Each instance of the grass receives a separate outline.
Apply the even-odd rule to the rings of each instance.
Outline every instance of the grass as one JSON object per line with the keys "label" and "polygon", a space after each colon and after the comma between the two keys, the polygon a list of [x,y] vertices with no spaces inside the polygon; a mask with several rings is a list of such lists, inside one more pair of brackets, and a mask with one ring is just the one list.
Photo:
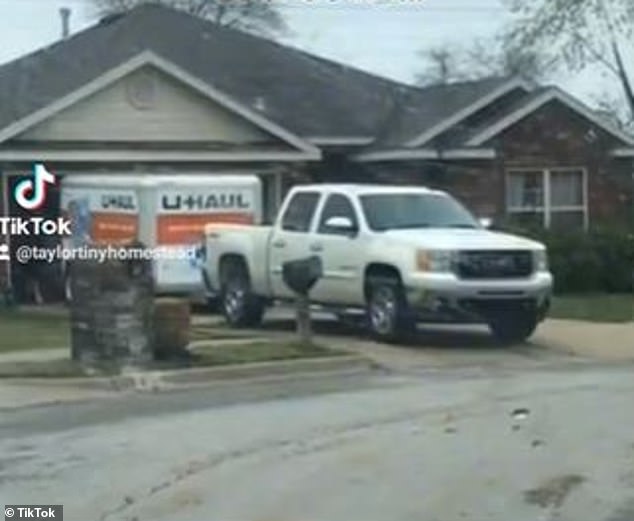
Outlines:
{"label": "grass", "polygon": [[[0,309],[0,353],[13,351],[28,350],[42,348],[58,348],[70,346],[70,325],[68,316],[64,314],[49,314],[39,311],[36,307],[27,311],[18,309]],[[191,341],[213,339],[220,340],[246,337],[251,335],[244,332],[236,331],[220,327],[209,327],[193,326],[190,333]]]}
{"label": "grass", "polygon": [[304,358],[312,358],[341,355],[346,353],[317,345],[304,346],[297,342],[271,341],[253,341],[255,342],[226,345],[220,344],[213,346],[196,349],[197,360],[196,365],[214,366],[221,365],[251,363],[280,360],[290,360]]}
{"label": "grass", "polygon": [[[56,360],[25,362],[4,363],[0,364],[0,378],[69,378],[86,376],[86,373],[82,367],[74,361],[65,359]],[[108,373],[100,373],[103,375]]]}
{"label": "grass", "polygon": [[574,295],[558,296],[553,299],[552,306],[549,315],[552,318],[580,320],[599,322],[626,322],[634,320],[634,295],[630,294],[591,294],[589,295]]}
{"label": "grass", "polygon": [[54,316],[16,310],[0,310],[0,353],[21,350],[28,350],[42,348],[57,348],[70,346],[70,328],[68,318],[60,316]]}
{"label": "grass", "polygon": [[248,338],[253,336],[253,333],[237,330],[230,329],[226,327],[210,326],[192,326],[190,330],[190,338],[192,341],[207,340],[226,340]]}
{"label": "grass", "polygon": [[[144,367],[148,370],[168,370],[231,365],[271,361],[292,360],[342,355],[346,353],[317,345],[303,346],[296,342],[277,342],[255,341],[250,343],[230,344],[224,344],[220,343],[196,349],[192,354],[171,360],[154,361]],[[88,373],[80,364],[68,359],[59,360],[12,362],[0,363],[0,378],[68,378],[92,376],[113,376],[120,373],[120,368],[114,364],[101,364]]]}

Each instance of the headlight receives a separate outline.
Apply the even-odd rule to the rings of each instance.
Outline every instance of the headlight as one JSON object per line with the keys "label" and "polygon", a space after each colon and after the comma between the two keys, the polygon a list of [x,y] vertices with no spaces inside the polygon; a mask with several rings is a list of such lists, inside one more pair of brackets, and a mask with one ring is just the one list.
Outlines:
{"label": "headlight", "polygon": [[546,250],[535,250],[534,253],[534,264],[536,271],[545,272],[549,270],[548,257]]}
{"label": "headlight", "polygon": [[453,251],[439,250],[418,250],[416,253],[416,263],[417,271],[428,272],[450,272],[452,269],[455,255]]}

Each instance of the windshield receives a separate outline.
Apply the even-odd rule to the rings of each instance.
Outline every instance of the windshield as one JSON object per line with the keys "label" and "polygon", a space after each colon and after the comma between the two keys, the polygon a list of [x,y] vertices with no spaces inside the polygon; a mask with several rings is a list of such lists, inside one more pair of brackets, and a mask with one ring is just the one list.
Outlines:
{"label": "windshield", "polygon": [[472,215],[459,203],[454,199],[445,195],[421,193],[411,194],[388,194],[364,195],[360,197],[363,209],[369,228],[375,231],[381,231],[393,229],[429,228],[478,228],[478,224]]}

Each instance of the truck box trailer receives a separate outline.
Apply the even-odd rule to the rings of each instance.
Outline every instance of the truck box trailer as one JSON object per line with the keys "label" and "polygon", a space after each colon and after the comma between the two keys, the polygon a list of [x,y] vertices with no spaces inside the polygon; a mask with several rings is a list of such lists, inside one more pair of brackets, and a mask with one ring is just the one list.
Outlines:
{"label": "truck box trailer", "polygon": [[205,291],[200,268],[190,253],[201,241],[206,223],[221,223],[260,224],[262,217],[262,190],[259,178],[253,175],[219,174],[188,174],[160,175],[131,173],[112,175],[74,175],[64,177],[61,186],[61,210],[70,218],[72,234],[65,242],[65,247],[100,246],[116,246],[138,241],[155,252],[159,250],[165,253],[153,260],[154,283],[158,294],[185,294],[195,296],[203,295]]}

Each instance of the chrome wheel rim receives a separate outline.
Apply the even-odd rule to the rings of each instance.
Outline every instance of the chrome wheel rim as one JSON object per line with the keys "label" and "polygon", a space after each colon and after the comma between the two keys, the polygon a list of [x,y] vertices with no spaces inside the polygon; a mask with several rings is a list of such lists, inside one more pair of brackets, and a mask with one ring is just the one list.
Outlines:
{"label": "chrome wheel rim", "polygon": [[68,303],[72,302],[73,298],[72,297],[72,289],[71,282],[69,277],[66,277],[64,281],[64,296],[67,303]]}
{"label": "chrome wheel rim", "polygon": [[381,288],[373,294],[370,307],[370,320],[373,330],[380,335],[387,335],[393,332],[394,328],[396,311],[396,302],[392,291],[388,288]]}
{"label": "chrome wheel rim", "polygon": [[225,294],[224,303],[225,312],[227,316],[232,321],[238,320],[244,307],[244,302],[246,293],[244,289],[236,285],[228,288]]}

